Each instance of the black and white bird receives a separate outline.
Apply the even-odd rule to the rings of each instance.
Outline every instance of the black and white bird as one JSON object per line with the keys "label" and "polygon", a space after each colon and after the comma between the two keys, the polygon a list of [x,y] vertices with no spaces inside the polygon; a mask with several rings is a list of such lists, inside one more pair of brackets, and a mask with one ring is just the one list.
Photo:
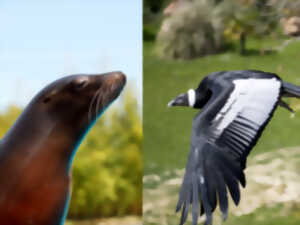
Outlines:
{"label": "black and white bird", "polygon": [[292,112],[294,111],[282,100],[282,97],[295,97],[300,98],[300,87],[283,81],[276,74],[259,71],[249,70],[243,71],[225,71],[212,73],[205,77],[200,83],[197,89],[191,89],[186,93],[180,95],[170,102],[167,106],[187,106],[202,110],[196,115],[193,121],[190,152],[187,163],[184,177],[180,192],[176,212],[182,210],[180,225],[184,224],[187,218],[190,206],[192,210],[192,224],[195,225],[198,223],[199,212],[206,215],[205,225],[212,225],[212,215],[218,203],[222,214],[223,220],[227,219],[228,209],[228,199],[227,190],[228,190],[235,204],[238,205],[240,200],[240,195],[239,182],[244,188],[246,184],[244,172],[247,157],[251,150],[256,144],[264,129],[270,120],[277,106],[281,106]]}

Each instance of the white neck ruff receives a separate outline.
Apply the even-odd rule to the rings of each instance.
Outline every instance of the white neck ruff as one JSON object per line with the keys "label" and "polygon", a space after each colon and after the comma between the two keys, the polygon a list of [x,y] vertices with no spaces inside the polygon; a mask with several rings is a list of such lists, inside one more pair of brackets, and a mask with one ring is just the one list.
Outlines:
{"label": "white neck ruff", "polygon": [[188,99],[189,105],[190,107],[194,107],[196,100],[196,95],[195,90],[191,89],[187,91],[188,95]]}

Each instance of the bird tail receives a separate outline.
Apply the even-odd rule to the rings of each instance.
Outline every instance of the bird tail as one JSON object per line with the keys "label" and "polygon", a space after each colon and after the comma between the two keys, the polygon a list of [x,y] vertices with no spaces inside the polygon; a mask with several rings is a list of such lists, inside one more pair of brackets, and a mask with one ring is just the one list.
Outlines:
{"label": "bird tail", "polygon": [[224,221],[226,219],[228,212],[228,202],[227,189],[228,189],[235,204],[238,205],[240,198],[240,192],[238,182],[245,186],[245,177],[241,168],[235,165],[234,161],[221,151],[218,150],[209,144],[208,144],[201,148],[192,149],[189,156],[186,169],[177,204],[176,211],[182,211],[180,225],[182,225],[186,222],[188,214],[190,208],[192,208],[192,224],[197,225],[199,213],[200,211],[200,216],[204,214],[206,215],[205,225],[212,225],[212,215],[217,205],[217,200],[218,200],[223,219]]}
{"label": "bird tail", "polygon": [[282,81],[283,93],[283,97],[293,97],[300,98],[300,86],[293,85],[293,84]]}
{"label": "bird tail", "polygon": [[[291,97],[300,98],[300,86],[297,86],[287,82],[282,81],[282,86],[283,90],[282,97]],[[285,102],[281,99],[279,99],[279,106],[285,108],[292,113],[294,113],[294,110]]]}

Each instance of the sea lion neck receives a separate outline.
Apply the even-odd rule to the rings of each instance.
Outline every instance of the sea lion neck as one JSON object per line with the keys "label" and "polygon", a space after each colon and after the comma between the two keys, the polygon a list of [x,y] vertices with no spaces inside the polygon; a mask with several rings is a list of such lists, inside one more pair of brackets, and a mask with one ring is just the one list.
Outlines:
{"label": "sea lion neck", "polygon": [[0,143],[0,154],[2,149],[9,149],[0,159],[4,159],[5,154],[9,155],[17,153],[32,163],[49,155],[49,159],[46,164],[50,159],[62,163],[56,163],[69,170],[76,150],[89,129],[104,111],[120,94],[126,82],[126,76],[121,72],[112,72],[110,73],[95,75],[74,75],[68,76],[53,82],[40,91],[32,100],[12,127]]}
{"label": "sea lion neck", "polygon": [[[71,127],[71,122],[66,121],[54,120],[35,109],[29,106],[24,111],[16,122],[2,139],[0,145],[1,160],[3,160],[14,155],[22,156],[23,160],[17,165],[22,167],[27,166],[24,164],[32,165],[39,162],[41,160],[47,160],[48,165],[54,162],[62,167],[59,169],[69,169],[75,151],[77,147],[87,131],[90,123],[77,123]],[[2,149],[10,149],[10,151],[1,152]],[[28,118],[33,118],[29,120]],[[19,165],[23,163],[24,165]]]}

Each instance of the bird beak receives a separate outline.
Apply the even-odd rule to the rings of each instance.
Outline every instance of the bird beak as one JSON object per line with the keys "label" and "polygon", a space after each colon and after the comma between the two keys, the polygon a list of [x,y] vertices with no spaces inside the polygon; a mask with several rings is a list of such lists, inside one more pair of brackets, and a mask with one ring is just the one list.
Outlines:
{"label": "bird beak", "polygon": [[182,94],[181,94],[172,100],[168,103],[168,107],[179,106],[189,106],[189,103],[188,94],[186,93]]}

